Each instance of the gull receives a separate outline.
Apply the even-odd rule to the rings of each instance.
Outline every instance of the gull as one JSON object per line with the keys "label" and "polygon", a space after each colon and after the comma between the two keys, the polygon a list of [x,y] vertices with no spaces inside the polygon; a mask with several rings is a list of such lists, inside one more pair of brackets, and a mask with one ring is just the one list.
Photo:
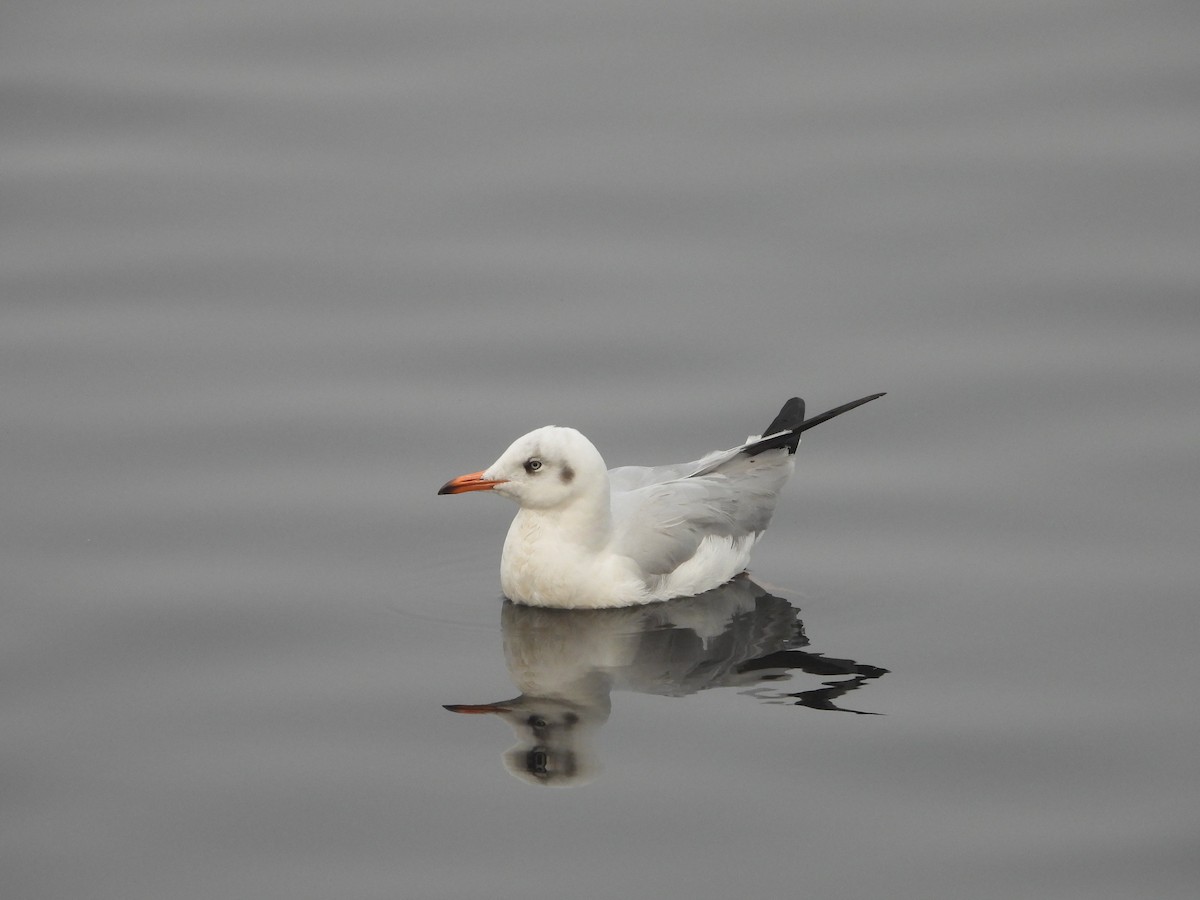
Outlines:
{"label": "gull", "polygon": [[614,690],[678,698],[720,686],[758,688],[786,678],[793,663],[768,668],[760,658],[802,652],[795,648],[807,644],[794,606],[741,575],[718,588],[695,597],[624,608],[567,610],[504,603],[501,614],[504,657],[509,676],[520,692],[515,698],[485,704],[449,704],[444,708],[459,714],[491,714],[509,723],[519,742],[503,754],[504,768],[523,781],[544,786],[571,787],[592,782],[601,772],[597,735],[612,713]]}
{"label": "gull", "polygon": [[501,558],[501,589],[514,602],[534,606],[565,608],[600,608],[629,606],[695,595],[722,585],[746,569],[754,545],[768,526],[779,492],[793,472],[801,432],[884,395],[879,392],[805,420],[805,401],[791,397],[763,433],[731,449],[713,452],[691,462],[650,467],[628,466],[609,470],[594,444],[574,428],[545,425],[519,438],[487,469],[453,478],[440,488],[439,495],[488,491],[516,501],[520,507],[508,531]]}
{"label": "gull", "polygon": [[[696,596],[637,606],[605,609],[550,609],[505,602],[500,615],[504,658],[509,677],[520,693],[514,698],[484,704],[449,704],[444,707],[457,714],[494,715],[512,727],[518,742],[503,754],[504,766],[512,775],[533,785],[567,787],[589,783],[601,773],[598,733],[612,715],[616,691],[680,698],[717,688],[732,688],[771,705],[784,704],[818,710],[872,714],[838,706],[834,701],[888,673],[885,669],[812,652],[797,608],[742,573],[720,587]],[[822,686],[788,693],[789,682],[798,672],[816,676]]]}

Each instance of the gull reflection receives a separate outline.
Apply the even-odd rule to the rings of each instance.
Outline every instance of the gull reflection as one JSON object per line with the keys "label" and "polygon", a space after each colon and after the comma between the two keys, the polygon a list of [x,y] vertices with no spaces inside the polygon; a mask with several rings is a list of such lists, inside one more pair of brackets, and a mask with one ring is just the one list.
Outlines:
{"label": "gull reflection", "polygon": [[[846,659],[835,659],[801,649],[810,645],[796,608],[743,575],[724,585],[698,596],[627,608],[575,610],[542,608],[505,602],[501,616],[507,669],[520,694],[512,699],[487,704],[452,704],[445,708],[461,714],[494,714],[510,723],[519,741],[503,755],[509,772],[531,783],[572,787],[593,780],[600,771],[594,748],[594,735],[610,716],[612,690],[680,697],[716,687],[736,687],[764,702],[859,714],[873,714],[840,706],[837,701],[888,671]],[[782,689],[795,670],[831,679],[817,689],[788,692]]]}

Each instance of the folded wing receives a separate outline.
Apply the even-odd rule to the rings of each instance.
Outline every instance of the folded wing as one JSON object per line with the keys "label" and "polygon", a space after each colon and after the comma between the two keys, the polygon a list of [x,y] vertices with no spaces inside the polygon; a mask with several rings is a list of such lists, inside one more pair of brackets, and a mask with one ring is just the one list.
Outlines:
{"label": "folded wing", "polygon": [[665,575],[693,557],[706,537],[724,537],[736,542],[751,536],[756,538],[769,524],[779,492],[794,468],[794,458],[784,447],[750,455],[741,447],[708,456],[692,463],[646,469],[631,467],[609,473],[613,486],[612,505],[618,544],[613,550],[634,560],[647,575]]}

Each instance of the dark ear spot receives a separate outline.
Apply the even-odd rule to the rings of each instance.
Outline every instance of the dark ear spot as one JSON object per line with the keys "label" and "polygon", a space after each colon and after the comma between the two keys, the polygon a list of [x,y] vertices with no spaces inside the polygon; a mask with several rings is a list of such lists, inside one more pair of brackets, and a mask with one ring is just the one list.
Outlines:
{"label": "dark ear spot", "polygon": [[561,470],[560,474],[560,478],[563,484],[568,484],[572,482],[575,476],[574,470],[568,465],[564,465]]}

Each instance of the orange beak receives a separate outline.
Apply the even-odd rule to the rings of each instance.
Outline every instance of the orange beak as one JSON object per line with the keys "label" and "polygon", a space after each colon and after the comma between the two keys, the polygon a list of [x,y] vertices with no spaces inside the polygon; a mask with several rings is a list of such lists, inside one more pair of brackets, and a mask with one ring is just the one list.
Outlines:
{"label": "orange beak", "polygon": [[480,704],[476,705],[468,704],[453,704],[451,705],[445,705],[444,708],[455,713],[468,714],[481,714],[502,713],[511,711],[510,708],[500,704]]}
{"label": "orange beak", "polygon": [[483,478],[483,471],[459,476],[450,480],[439,489],[438,494],[456,494],[475,491],[491,490],[497,485],[505,482],[501,480],[488,480]]}

